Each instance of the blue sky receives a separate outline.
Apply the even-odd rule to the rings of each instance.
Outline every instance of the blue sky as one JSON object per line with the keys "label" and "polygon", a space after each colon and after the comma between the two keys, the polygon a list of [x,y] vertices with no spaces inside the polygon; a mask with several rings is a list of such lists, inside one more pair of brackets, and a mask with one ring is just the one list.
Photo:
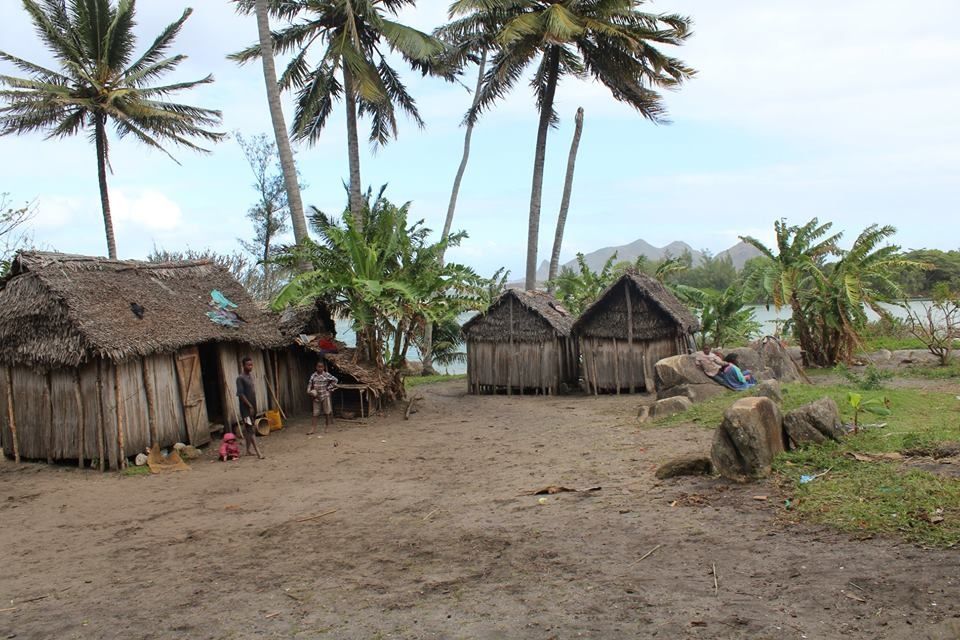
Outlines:
{"label": "blue sky", "polygon": [[[602,86],[577,80],[561,83],[556,102],[562,121],[549,140],[540,247],[540,258],[549,257],[575,110],[582,105],[587,113],[562,257],[643,238],[659,247],[677,239],[716,252],[733,245],[739,233],[770,239],[773,221],[781,216],[799,224],[816,215],[852,235],[870,223],[894,224],[903,247],[960,248],[955,222],[960,194],[960,4],[953,0],[922,0],[910,5],[884,0],[809,1],[749,0],[721,4],[711,0],[661,0],[647,5],[649,10],[682,12],[695,19],[695,35],[676,54],[698,70],[698,78],[665,98],[674,124],[656,127],[613,100]],[[231,251],[252,232],[244,214],[255,198],[248,169],[236,141],[224,141],[209,156],[175,149],[179,164],[130,140],[113,141],[110,183],[120,257],[143,258],[153,246]],[[452,256],[488,274],[502,265],[521,278],[525,256],[528,202],[537,116],[525,83],[479,123],[454,225],[471,236]],[[85,137],[49,141],[38,135],[0,138],[4,169],[0,189],[17,201],[36,199],[38,212],[32,229],[37,245],[73,253],[105,254],[93,147]],[[425,131],[401,119],[399,139],[374,154],[368,146],[362,149],[363,184],[389,183],[388,196],[395,201],[413,200],[413,214],[439,230],[462,147],[461,117],[471,98],[464,88],[408,73],[405,77],[427,123]],[[256,39],[255,20],[235,15],[227,0],[194,0],[194,12],[173,50],[190,56],[171,80],[195,79],[212,72],[217,80],[184,100],[224,111],[223,129],[248,135],[271,131],[259,66],[236,67],[224,56]],[[298,162],[306,183],[305,202],[332,213],[346,202],[341,184],[347,173],[345,130],[340,108],[316,146],[298,148]],[[49,60],[33,33],[18,0],[0,1],[0,49],[38,63]],[[139,0],[140,48],[180,14],[181,3]],[[447,2],[429,1],[403,15],[407,22],[428,30],[444,21]],[[0,74],[15,70],[0,64]]]}

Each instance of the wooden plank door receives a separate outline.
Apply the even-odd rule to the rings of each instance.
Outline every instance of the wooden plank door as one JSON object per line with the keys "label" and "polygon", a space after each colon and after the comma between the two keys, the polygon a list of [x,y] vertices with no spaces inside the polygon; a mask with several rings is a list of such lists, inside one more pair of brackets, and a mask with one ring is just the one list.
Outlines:
{"label": "wooden plank door", "polygon": [[179,351],[176,355],[176,365],[181,398],[186,426],[191,446],[201,446],[210,442],[209,421],[207,414],[201,372],[199,351],[197,347],[190,347]]}

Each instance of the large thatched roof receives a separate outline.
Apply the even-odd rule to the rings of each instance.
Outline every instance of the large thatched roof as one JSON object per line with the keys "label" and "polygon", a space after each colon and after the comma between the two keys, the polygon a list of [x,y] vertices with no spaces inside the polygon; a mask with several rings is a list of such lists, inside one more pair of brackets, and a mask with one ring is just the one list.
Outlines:
{"label": "large thatched roof", "polygon": [[[634,322],[634,335],[641,339],[659,337],[668,333],[692,333],[700,328],[699,322],[686,306],[668,289],[656,279],[641,273],[626,273],[608,288],[589,306],[583,312],[574,324],[573,331],[579,334],[589,333],[602,337],[625,337],[627,322],[624,294],[625,285],[630,288]],[[643,309],[653,312],[657,318],[644,317]]]}
{"label": "large thatched roof", "polygon": [[[277,318],[261,310],[226,269],[210,261],[150,263],[42,252],[22,252],[15,258],[10,275],[0,283],[0,361],[44,369],[76,365],[97,356],[115,360],[161,352],[171,352],[183,347],[211,341],[239,342],[263,349],[286,344],[277,327]],[[212,290],[218,290],[237,306],[236,313],[244,320],[237,329],[218,325],[208,318]],[[142,318],[137,317],[131,305],[142,307]]]}
{"label": "large thatched roof", "polygon": [[506,309],[509,301],[516,301],[526,313],[516,314],[513,319],[515,339],[536,341],[557,337],[564,338],[569,336],[575,318],[552,296],[543,292],[508,289],[491,304],[487,311],[472,318],[463,325],[463,332],[470,339],[499,341],[509,339],[509,315]]}

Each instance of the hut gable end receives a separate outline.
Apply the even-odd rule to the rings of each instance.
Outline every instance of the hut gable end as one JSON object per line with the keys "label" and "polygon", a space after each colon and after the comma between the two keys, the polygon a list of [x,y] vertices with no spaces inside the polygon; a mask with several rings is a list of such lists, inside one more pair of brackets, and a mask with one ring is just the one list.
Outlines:
{"label": "hut gable end", "polygon": [[527,292],[516,290],[508,290],[497,299],[486,312],[474,317],[464,325],[463,330],[469,341],[508,342],[511,338],[511,313],[512,315],[512,339],[516,342],[546,342],[569,336],[573,320],[569,313],[550,295],[538,292]]}
{"label": "hut gable end", "polygon": [[[609,339],[628,339],[628,319],[632,319],[632,337],[638,340],[655,340],[695,332],[700,324],[687,308],[663,284],[644,274],[627,273],[602,293],[594,303],[584,310],[573,329],[578,335]],[[627,303],[628,294],[631,310],[628,314]]]}
{"label": "hut gable end", "polygon": [[[633,295],[632,304],[633,337],[637,340],[652,340],[674,336],[678,333],[677,324],[661,308],[633,291]],[[600,306],[583,327],[584,334],[599,338],[626,339],[628,332],[628,318],[625,292],[614,292],[607,300],[607,304]]]}

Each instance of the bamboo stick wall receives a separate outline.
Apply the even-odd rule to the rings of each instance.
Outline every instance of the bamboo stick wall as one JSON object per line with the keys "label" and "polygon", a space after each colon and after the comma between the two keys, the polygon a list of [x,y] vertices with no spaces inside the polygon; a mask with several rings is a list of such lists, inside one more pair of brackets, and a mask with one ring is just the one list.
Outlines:
{"label": "bamboo stick wall", "polygon": [[632,341],[591,337],[581,337],[579,341],[580,351],[582,355],[583,375],[589,393],[614,392],[655,391],[655,377],[654,364],[661,359],[686,352],[686,346],[682,336],[653,340],[636,340]]}
{"label": "bamboo stick wall", "polygon": [[[0,368],[0,398],[3,410],[0,414],[0,440],[5,456],[14,456],[14,424],[16,428],[16,449],[21,459],[57,461],[76,460],[83,464],[98,460],[102,469],[119,469],[124,460],[148,448],[154,440],[164,447],[189,440],[174,354],[159,354],[115,364],[101,359],[76,368],[55,370],[45,374],[24,367]],[[274,405],[273,398],[267,388],[267,373],[285,412],[290,416],[309,410],[309,401],[304,392],[313,364],[291,350],[263,351],[222,343],[218,350],[223,374],[223,403],[228,416],[238,415],[235,381],[240,369],[240,359],[249,354],[254,360],[254,372],[259,408],[263,410]],[[152,412],[146,391],[148,384],[152,394]],[[7,397],[8,378],[12,392],[12,404]],[[273,378],[278,378],[283,384],[276,385]],[[13,424],[8,416],[12,408]]]}
{"label": "bamboo stick wall", "polygon": [[467,352],[468,390],[475,394],[500,392],[556,394],[561,383],[577,381],[577,357],[573,342],[566,339],[555,339],[551,342],[513,342],[468,341]]}

